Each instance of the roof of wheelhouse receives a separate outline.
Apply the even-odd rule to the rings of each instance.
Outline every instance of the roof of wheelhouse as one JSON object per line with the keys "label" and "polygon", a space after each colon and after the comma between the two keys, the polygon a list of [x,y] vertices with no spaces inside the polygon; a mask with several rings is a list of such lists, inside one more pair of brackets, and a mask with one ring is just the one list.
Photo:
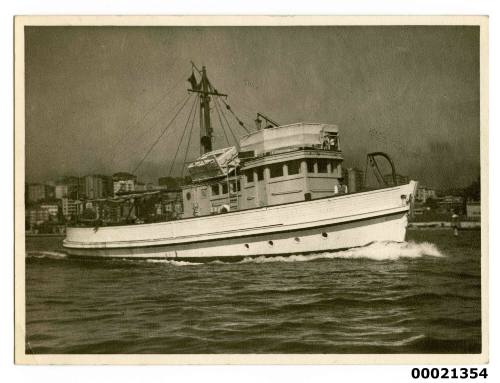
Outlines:
{"label": "roof of wheelhouse", "polygon": [[256,156],[261,154],[279,149],[291,147],[301,147],[319,145],[326,136],[338,134],[339,130],[337,125],[329,124],[300,122],[292,124],[262,129],[251,133],[241,138],[240,143],[241,151],[254,151]]}

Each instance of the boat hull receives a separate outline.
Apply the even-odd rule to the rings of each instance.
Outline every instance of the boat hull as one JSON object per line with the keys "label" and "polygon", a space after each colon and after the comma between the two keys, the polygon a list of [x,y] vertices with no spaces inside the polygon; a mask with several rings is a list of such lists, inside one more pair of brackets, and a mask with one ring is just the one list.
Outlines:
{"label": "boat hull", "polygon": [[166,259],[187,258],[191,259],[291,254],[327,251],[363,246],[376,241],[393,241],[400,242],[405,240],[407,217],[416,186],[413,180],[410,184],[374,191],[327,198],[323,199],[263,208],[206,217],[200,217],[156,224],[91,228],[68,228],[67,237],[63,244],[69,255],[93,257],[143,258],[157,258]]}
{"label": "boat hull", "polygon": [[378,241],[390,241],[401,242],[405,240],[407,221],[407,212],[402,212],[373,218],[333,225],[324,226],[308,229],[225,239],[212,241],[173,245],[163,245],[143,247],[99,248],[86,249],[82,248],[66,248],[67,254],[75,256],[96,257],[134,258],[187,259],[239,257],[247,257],[263,255],[285,255],[338,250],[366,245]]}

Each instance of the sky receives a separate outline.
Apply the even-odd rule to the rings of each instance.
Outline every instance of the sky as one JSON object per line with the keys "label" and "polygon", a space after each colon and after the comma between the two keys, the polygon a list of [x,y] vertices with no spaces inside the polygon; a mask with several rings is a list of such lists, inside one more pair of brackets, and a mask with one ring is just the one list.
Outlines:
{"label": "sky", "polygon": [[[386,151],[394,160],[397,172],[434,188],[464,187],[475,180],[480,174],[480,146],[479,27],[442,26],[206,27],[27,27],[25,32],[26,114],[26,181],[33,182],[54,180],[63,175],[110,174],[120,171],[134,171],[142,181],[154,181],[161,176],[182,174],[184,163],[199,156],[199,132],[188,121],[189,112],[195,101],[193,94],[168,130],[162,134],[186,97],[192,61],[199,67],[205,64],[210,79],[219,92],[228,94],[227,102],[246,126],[253,129],[256,112],[264,113],[282,125],[302,121],[338,124],[345,167],[365,168],[366,153],[376,151]],[[221,129],[217,111],[213,109],[212,120],[215,130],[215,149],[234,143],[230,133]],[[237,137],[246,133],[230,114],[225,114]]]}

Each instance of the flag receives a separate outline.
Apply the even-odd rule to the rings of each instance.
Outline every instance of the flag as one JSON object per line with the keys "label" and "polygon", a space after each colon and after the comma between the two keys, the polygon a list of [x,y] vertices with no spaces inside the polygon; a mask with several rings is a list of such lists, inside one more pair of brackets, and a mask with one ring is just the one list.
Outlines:
{"label": "flag", "polygon": [[197,90],[198,88],[198,86],[196,78],[194,74],[194,72],[193,71],[191,75],[188,79],[188,80],[190,83],[193,90]]}

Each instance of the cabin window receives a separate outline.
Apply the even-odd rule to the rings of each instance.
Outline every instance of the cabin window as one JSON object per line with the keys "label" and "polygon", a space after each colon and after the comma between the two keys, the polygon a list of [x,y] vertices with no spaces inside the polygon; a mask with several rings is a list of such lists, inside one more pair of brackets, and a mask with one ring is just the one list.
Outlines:
{"label": "cabin window", "polygon": [[189,201],[191,198],[191,194],[192,193],[188,192],[186,194],[186,199]]}
{"label": "cabin window", "polygon": [[258,181],[262,181],[264,178],[264,168],[262,167],[258,167],[256,173],[257,171],[257,177]]}
{"label": "cabin window", "polygon": [[306,160],[307,164],[307,169],[308,173],[314,173],[314,165],[315,161],[311,159],[308,159]]}
{"label": "cabin window", "polygon": [[317,163],[318,165],[318,173],[326,173],[328,172],[327,168],[328,162],[326,159],[318,159]]}
{"label": "cabin window", "polygon": [[247,183],[255,182],[254,181],[254,175],[253,170],[248,170],[250,171],[246,171],[246,174],[245,172]]}
{"label": "cabin window", "polygon": [[222,194],[227,194],[228,192],[228,185],[227,183],[223,183],[222,186]]}
{"label": "cabin window", "polygon": [[219,186],[218,184],[215,184],[211,185],[211,192],[213,196],[216,196],[220,194]]}
{"label": "cabin window", "polygon": [[273,164],[269,166],[270,172],[270,176],[271,178],[282,177],[284,173],[283,172],[283,165],[281,164]]}
{"label": "cabin window", "polygon": [[288,170],[288,175],[292,175],[299,174],[300,172],[301,162],[297,160],[293,161],[292,161],[287,164]]}

